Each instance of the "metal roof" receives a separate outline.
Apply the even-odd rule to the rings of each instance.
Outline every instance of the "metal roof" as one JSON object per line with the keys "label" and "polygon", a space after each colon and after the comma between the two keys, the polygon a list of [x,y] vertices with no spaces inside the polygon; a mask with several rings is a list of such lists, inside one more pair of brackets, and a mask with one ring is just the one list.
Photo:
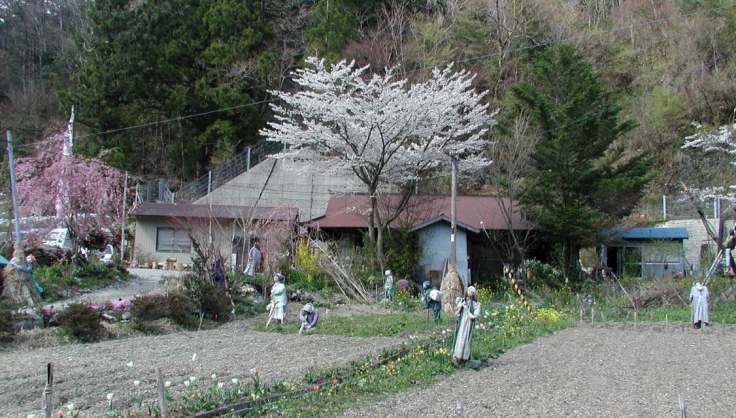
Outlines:
{"label": "metal roof", "polygon": [[130,212],[131,216],[153,216],[187,218],[202,218],[256,220],[274,220],[293,221],[297,219],[298,215],[298,209],[291,207],[257,207],[255,208],[243,206],[215,205],[150,203],[148,202],[140,205]]}
{"label": "metal roof", "polygon": [[625,239],[690,239],[689,234],[686,228],[666,228],[644,227],[630,229],[616,228],[609,231],[610,235],[615,235]]}
{"label": "metal roof", "polygon": [[[507,217],[504,210],[512,205],[510,199],[493,196],[462,195],[456,197],[456,221],[458,225],[475,232],[483,230],[501,230],[508,229]],[[310,226],[322,228],[368,228],[367,216],[369,207],[369,200],[367,194],[349,194],[331,198],[324,216],[310,221]],[[450,222],[451,216],[451,197],[447,195],[416,195],[411,197],[406,209],[399,219],[392,223],[392,227],[409,224],[415,229],[437,222],[444,221]],[[532,223],[524,220],[517,204],[512,215],[514,229],[519,230],[535,229],[537,227]],[[401,196],[397,194],[380,195],[378,206],[381,213],[386,212],[385,208],[396,207]]]}

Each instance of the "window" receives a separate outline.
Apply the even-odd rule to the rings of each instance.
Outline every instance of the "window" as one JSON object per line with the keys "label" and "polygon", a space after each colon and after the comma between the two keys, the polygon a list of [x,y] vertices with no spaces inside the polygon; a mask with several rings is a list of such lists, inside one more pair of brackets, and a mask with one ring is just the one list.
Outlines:
{"label": "window", "polygon": [[159,227],[157,230],[156,251],[175,252],[185,252],[187,253],[191,251],[191,242],[190,238],[185,230],[165,227]]}

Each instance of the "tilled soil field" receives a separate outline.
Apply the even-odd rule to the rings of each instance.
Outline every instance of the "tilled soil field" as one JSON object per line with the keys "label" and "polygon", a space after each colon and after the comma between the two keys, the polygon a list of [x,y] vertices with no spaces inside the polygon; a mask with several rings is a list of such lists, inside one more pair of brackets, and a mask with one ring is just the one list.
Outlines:
{"label": "tilled soil field", "polygon": [[[388,396],[380,401],[347,411],[342,417],[457,417],[461,414],[465,417],[681,417],[681,400],[689,417],[736,417],[736,327],[715,325],[698,330],[679,324],[644,324],[582,324],[509,351],[478,370],[464,370],[431,386],[419,386],[408,393]],[[150,405],[157,398],[155,369],[160,368],[175,399],[185,393],[184,381],[195,377],[195,386],[206,388],[219,382],[232,386],[231,379],[249,380],[249,369],[256,367],[262,382],[300,380],[310,367],[323,368],[347,365],[351,361],[379,355],[383,349],[400,344],[403,338],[355,338],[320,335],[287,335],[252,331],[253,320],[232,322],[214,330],[115,340],[94,344],[15,349],[0,352],[0,417],[43,417],[46,366],[50,361],[54,365],[56,409],[66,411],[64,406],[73,401],[80,418],[105,416],[109,405],[106,395],[113,393],[112,407],[116,412],[137,411],[137,398]],[[341,306],[332,310],[331,315],[357,315],[381,310],[375,306]],[[118,294],[129,289],[118,289],[107,295],[114,300]],[[136,284],[146,286],[151,277]],[[290,321],[297,315],[292,308]]]}
{"label": "tilled soil field", "polygon": [[[533,343],[511,350],[478,371],[468,369],[432,386],[421,387],[404,394],[390,396],[383,400],[345,413],[340,417],[546,417],[588,417],[681,418],[680,398],[684,406],[687,418],[727,418],[736,416],[736,327],[716,325],[701,331],[687,326],[639,323],[636,328],[630,324],[583,325],[542,338]],[[457,410],[462,406],[462,416]]]}
{"label": "tilled soil field", "polygon": [[[171,381],[170,394],[178,400],[185,391],[184,381],[196,378],[194,384],[205,390],[220,381],[232,388],[232,379],[250,382],[250,369],[255,367],[262,382],[301,380],[310,367],[321,369],[347,364],[352,360],[362,361],[365,356],[377,357],[385,349],[398,344],[403,340],[396,338],[354,338],[317,335],[287,335],[249,330],[247,322],[233,322],[215,330],[176,333],[167,335],[124,339],[97,343],[33,349],[18,349],[0,353],[0,417],[25,417],[35,413],[37,418],[43,417],[47,362],[53,363],[55,410],[67,411],[65,405],[71,402],[80,413],[79,417],[103,417],[108,409],[107,394],[113,393],[113,410],[117,412],[138,411],[136,396],[140,396],[147,405],[157,400],[156,381],[156,369],[160,367],[164,380]],[[133,386],[138,379],[139,387]]]}
{"label": "tilled soil field", "polygon": [[[632,324],[582,325],[540,339],[533,343],[513,349],[478,370],[466,370],[431,386],[421,386],[408,393],[389,396],[378,402],[349,411],[341,417],[456,417],[461,404],[464,417],[681,417],[680,398],[686,408],[687,417],[736,417],[736,360],[736,327],[715,325],[702,331],[671,324],[666,330],[662,324],[639,323],[635,330]],[[310,366],[321,368],[342,365],[367,355],[378,355],[383,349],[399,343],[400,338],[353,338],[318,335],[285,335],[251,331],[234,323],[221,329],[71,346],[1,353],[0,370],[0,417],[42,416],[46,363],[54,362],[56,382],[55,400],[62,405],[72,401],[81,412],[80,417],[103,417],[107,407],[106,394],[114,393],[113,406],[117,412],[132,407],[132,397],[140,394],[148,404],[156,399],[154,370],[160,367],[175,396],[184,393],[184,381],[195,375],[200,388],[212,385],[211,375],[216,373],[216,380],[230,384],[231,378],[248,379],[250,367],[256,367],[263,381],[301,379]],[[134,388],[133,380],[141,380],[140,388]]]}

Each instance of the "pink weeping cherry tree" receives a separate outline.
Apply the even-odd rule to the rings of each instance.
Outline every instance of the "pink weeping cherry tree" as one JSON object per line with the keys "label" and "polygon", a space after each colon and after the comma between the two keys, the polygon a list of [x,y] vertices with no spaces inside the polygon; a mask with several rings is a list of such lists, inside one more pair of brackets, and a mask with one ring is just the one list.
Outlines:
{"label": "pink weeping cherry tree", "polygon": [[107,165],[98,158],[87,158],[71,153],[67,144],[68,138],[65,133],[58,133],[34,145],[35,151],[32,155],[17,160],[15,164],[19,210],[22,217],[38,217],[42,219],[51,219],[55,228],[67,228],[75,247],[100,248],[110,242],[112,238],[110,231],[112,226],[121,221],[125,175],[118,170]]}

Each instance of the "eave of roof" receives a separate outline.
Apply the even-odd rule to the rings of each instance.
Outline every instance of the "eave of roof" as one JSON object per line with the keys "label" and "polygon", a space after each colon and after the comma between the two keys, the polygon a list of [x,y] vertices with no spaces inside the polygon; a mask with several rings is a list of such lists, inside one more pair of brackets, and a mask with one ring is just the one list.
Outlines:
{"label": "eave of roof", "polygon": [[[443,215],[426,221],[422,223],[413,226],[410,230],[414,231],[422,229],[430,225],[440,222],[444,222],[451,223],[451,219]],[[456,222],[456,227],[462,228],[470,231],[475,233],[479,233],[482,229],[475,228],[465,224],[461,222]]]}
{"label": "eave of roof", "polygon": [[[456,223],[469,230],[477,232],[484,230],[503,230],[509,228],[505,211],[511,204],[508,198],[493,196],[462,195],[456,197]],[[352,194],[333,197],[329,202],[325,215],[310,222],[309,226],[323,229],[336,228],[368,228],[367,216],[369,205],[369,200],[366,194]],[[446,219],[451,219],[451,197],[446,195],[418,195],[412,197],[407,208],[400,218],[391,225],[394,226],[410,224],[415,230],[419,224],[424,226]],[[523,219],[517,205],[512,217],[515,230],[528,230],[537,228],[534,224]],[[399,195],[382,195],[379,205],[394,204],[398,203]]]}
{"label": "eave of roof", "polygon": [[621,228],[616,228],[609,230],[606,234],[613,237],[618,237],[624,239],[661,239],[682,240],[690,238],[686,228],[667,228],[645,227],[627,229]]}
{"label": "eave of roof", "polygon": [[256,207],[256,208],[241,206],[219,205],[181,204],[149,203],[148,202],[140,205],[133,210],[129,215],[139,217],[150,217],[155,216],[162,217],[185,218],[213,218],[217,219],[270,220],[295,221],[298,217],[298,210],[291,207],[281,207],[277,208],[269,207]]}

